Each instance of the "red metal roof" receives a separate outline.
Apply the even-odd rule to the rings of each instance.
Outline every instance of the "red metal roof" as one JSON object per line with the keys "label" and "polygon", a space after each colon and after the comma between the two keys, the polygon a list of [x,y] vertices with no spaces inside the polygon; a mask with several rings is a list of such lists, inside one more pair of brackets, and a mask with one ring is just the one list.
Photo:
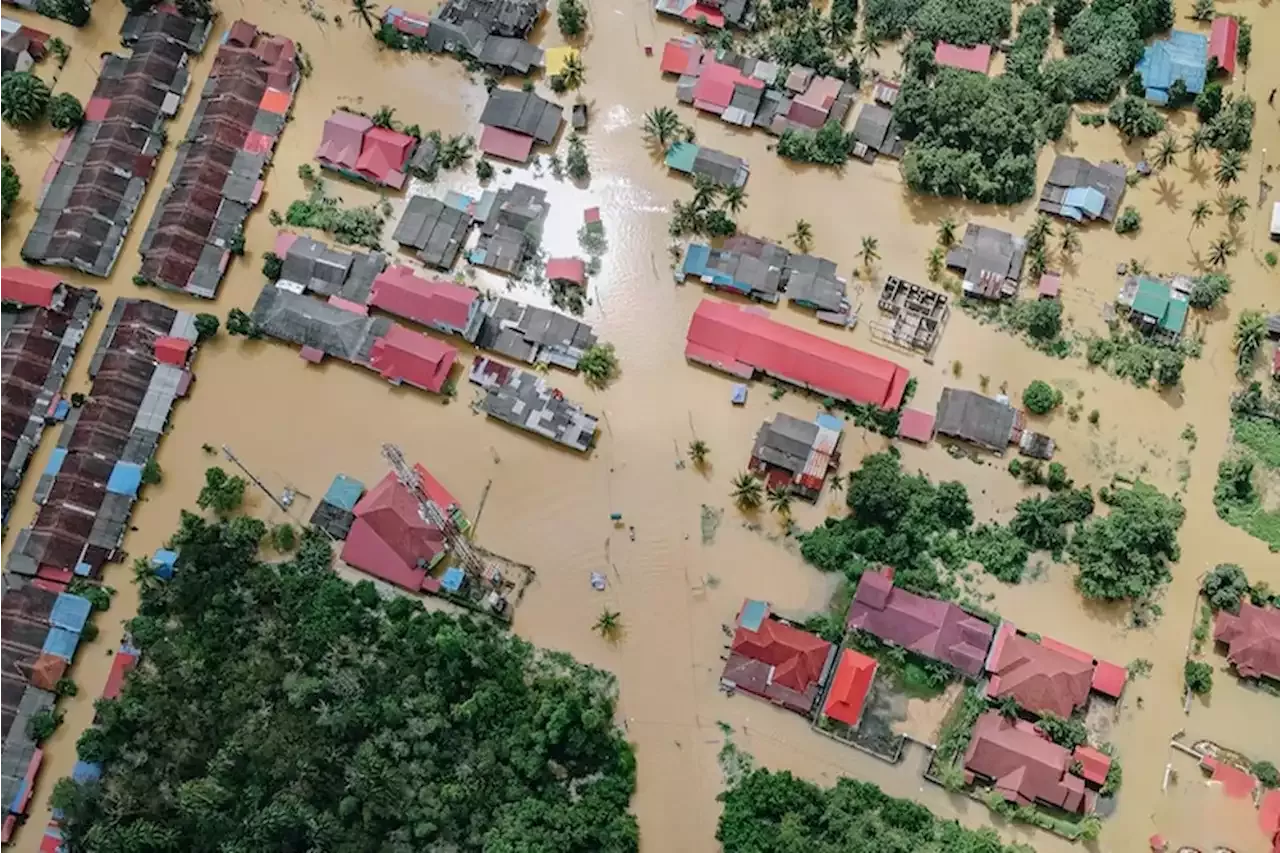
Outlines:
{"label": "red metal roof", "polygon": [[546,278],[550,281],[565,280],[581,286],[585,283],[586,275],[586,263],[580,258],[553,258],[548,260],[546,267]]}
{"label": "red metal roof", "polygon": [[1043,298],[1055,299],[1059,296],[1061,283],[1061,276],[1057,273],[1047,272],[1041,276],[1038,286],[1038,295]]}
{"label": "red metal roof", "polygon": [[1082,768],[1081,773],[1086,780],[1099,786],[1105,783],[1107,774],[1112,762],[1111,757],[1089,746],[1076,746],[1072,754],[1073,759],[1080,762]]}
{"label": "red metal roof", "polygon": [[1273,840],[1276,845],[1280,846],[1280,790],[1271,789],[1262,797],[1259,809],[1259,823],[1264,833],[1269,840]]}
{"label": "red metal roof", "polygon": [[316,159],[348,169],[354,169],[360,156],[364,135],[372,126],[371,120],[363,116],[340,110],[332,115],[325,121],[321,143],[315,154]]}
{"label": "red metal roof", "polygon": [[483,152],[490,155],[515,162],[524,163],[529,159],[534,141],[533,137],[487,124],[483,130],[478,145],[479,149]]}
{"label": "red metal roof", "polygon": [[1062,718],[1070,717],[1073,710],[1087,702],[1093,676],[1092,659],[1082,659],[1015,633],[1006,632],[1002,625],[1002,634],[1007,634],[997,646],[988,666],[991,676],[987,694],[995,698],[1012,696],[1021,707],[1036,713],[1050,712]]}
{"label": "red metal roof", "polygon": [[906,369],[894,363],[775,321],[732,304],[704,299],[694,313],[687,335],[686,358],[741,375],[742,367],[762,371],[785,381],[801,385],[837,399],[872,404],[887,409],[898,408],[909,377]]}
{"label": "red metal roof", "polygon": [[662,73],[667,73],[681,75],[695,72],[697,64],[703,54],[703,50],[699,44],[680,38],[672,38],[664,46],[660,67]]}
{"label": "red metal roof", "polygon": [[280,115],[286,113],[293,97],[290,92],[268,87],[264,92],[259,104],[259,108],[270,113]]}
{"label": "red metal roof", "polygon": [[1010,721],[997,712],[989,711],[979,717],[966,752],[964,766],[969,770],[993,780],[995,789],[1008,800],[1020,804],[1029,804],[1039,800],[1052,804],[1070,812],[1080,812],[1085,801],[1083,780],[1068,772],[1071,758],[1067,750],[1045,739],[1028,723]]}
{"label": "red metal roof", "polygon": [[735,84],[740,84],[754,88],[763,88],[763,83],[745,75],[736,67],[712,60],[704,63],[702,71],[693,92],[694,101],[713,106],[721,111],[729,106],[732,98]]}
{"label": "red metal roof", "polygon": [[410,135],[385,128],[373,127],[364,134],[363,146],[355,167],[358,172],[378,183],[397,188],[402,187],[405,179],[403,170],[409,158],[415,139]]}
{"label": "red metal roof", "polygon": [[252,45],[258,33],[256,26],[251,23],[241,19],[235,22],[229,30],[226,39],[227,43],[237,44],[243,47],[248,47]]}
{"label": "red metal roof", "polygon": [[52,273],[21,267],[5,267],[0,272],[0,282],[3,286],[3,299],[37,307],[48,308],[52,306],[54,292],[61,281],[60,277]]}
{"label": "red metal roof", "polygon": [[1214,17],[1211,28],[1208,55],[1217,60],[1218,66],[1229,73],[1233,73],[1235,69],[1239,26],[1237,19],[1229,16]]}
{"label": "red metal roof", "polygon": [[386,335],[374,342],[370,357],[370,363],[385,379],[402,381],[438,394],[441,390],[458,353],[454,347],[401,326],[393,324]]}
{"label": "red metal roof", "polygon": [[732,641],[731,650],[722,678],[740,688],[800,713],[808,714],[817,696],[820,679],[831,651],[831,643],[772,618],[766,612],[756,631],[741,625],[741,617]]}
{"label": "red metal roof", "polygon": [[1241,603],[1238,616],[1222,609],[1217,615],[1214,628],[1214,640],[1228,645],[1228,658],[1241,676],[1248,677],[1266,676],[1280,679],[1280,610],[1273,608],[1260,608],[1247,601]]}
{"label": "red metal roof", "polygon": [[823,710],[825,715],[853,727],[857,726],[877,668],[877,661],[852,649],[843,649]]}
{"label": "red metal roof", "polygon": [[1104,660],[1097,660],[1092,681],[1092,689],[1097,692],[1117,699],[1122,693],[1128,677],[1128,673],[1126,668]]}
{"label": "red metal roof", "polygon": [[907,408],[902,411],[900,419],[898,433],[900,437],[921,443],[928,444],[934,436],[935,415],[921,410]]}
{"label": "red metal roof", "polygon": [[1211,780],[1222,784],[1224,793],[1229,797],[1239,799],[1249,797],[1257,786],[1258,782],[1251,774],[1233,765],[1210,756],[1204,756],[1201,761],[1202,766],[1211,773]]}
{"label": "red metal roof", "polygon": [[155,357],[159,362],[182,367],[186,362],[187,356],[192,342],[184,338],[168,336],[157,337],[155,344]]}
{"label": "red metal roof", "polygon": [[101,697],[109,700],[118,698],[121,691],[125,677],[137,664],[137,655],[120,650],[114,656],[108,678]]}
{"label": "red metal roof", "polygon": [[972,71],[986,75],[989,68],[991,52],[991,46],[986,44],[965,48],[940,41],[936,47],[934,60],[937,65]]}
{"label": "red metal roof", "polygon": [[410,267],[398,265],[389,268],[374,278],[369,299],[370,305],[400,317],[433,327],[444,326],[464,331],[469,323],[472,307],[479,295],[477,291],[445,279],[419,277]]}
{"label": "red metal roof", "polygon": [[446,548],[442,532],[421,517],[417,501],[398,480],[394,472],[389,473],[355,505],[354,512],[356,517],[342,551],[342,560],[356,568],[409,590],[420,590],[428,568]]}

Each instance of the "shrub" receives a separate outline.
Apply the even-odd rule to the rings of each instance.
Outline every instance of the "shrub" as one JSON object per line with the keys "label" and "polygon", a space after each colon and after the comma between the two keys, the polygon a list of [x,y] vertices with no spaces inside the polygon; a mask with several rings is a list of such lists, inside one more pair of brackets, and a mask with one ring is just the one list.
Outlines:
{"label": "shrub", "polygon": [[484,181],[491,179],[495,172],[493,165],[488,159],[482,158],[476,161],[476,175],[479,180]]}
{"label": "shrub", "polygon": [[586,10],[580,0],[559,0],[557,7],[557,23],[562,35],[568,38],[574,38],[580,36],[586,29]]}
{"label": "shrub", "polygon": [[1139,481],[1129,488],[1116,487],[1099,494],[1112,508],[1106,516],[1094,516],[1082,525],[1070,543],[1068,552],[1078,567],[1076,586],[1085,597],[1111,600],[1122,599],[1143,600],[1170,577],[1168,562],[1180,559],[1177,532],[1185,517],[1185,509],[1178,501],[1166,496],[1151,486]]}
{"label": "shrub", "polygon": [[217,316],[210,313],[198,313],[195,318],[194,325],[196,329],[198,342],[202,342],[216,336],[220,326],[220,322]]}
{"label": "shrub", "polygon": [[1274,764],[1269,761],[1264,760],[1255,762],[1251,765],[1250,769],[1252,773],[1263,786],[1267,788],[1275,788],[1280,787],[1280,771],[1278,771]]}
{"label": "shrub", "polygon": [[1187,688],[1195,695],[1205,695],[1211,692],[1212,686],[1212,667],[1207,663],[1191,660],[1187,660],[1184,665],[1184,682]]}
{"label": "shrub", "polygon": [[1130,141],[1135,138],[1150,138],[1164,130],[1166,123],[1161,114],[1143,98],[1128,94],[1114,102],[1108,112],[1107,119]]}
{"label": "shrub", "polygon": [[1047,383],[1041,380],[1033,380],[1023,392],[1022,400],[1027,409],[1036,415],[1046,415],[1061,401],[1060,395]]}
{"label": "shrub", "polygon": [[12,165],[6,153],[3,157],[3,201],[2,216],[4,221],[8,220],[11,214],[13,205],[17,200],[21,191],[21,181],[16,170]]}
{"label": "shrub", "polygon": [[1127,234],[1137,232],[1141,227],[1141,215],[1136,209],[1131,206],[1126,206],[1115,222],[1114,229],[1117,234]]}
{"label": "shrub", "polygon": [[1229,275],[1221,273],[1209,273],[1195,279],[1188,301],[1192,307],[1203,310],[1210,310],[1217,306],[1223,297],[1231,291],[1232,281]]}
{"label": "shrub", "polygon": [[84,121],[84,109],[78,99],[70,93],[60,93],[52,98],[49,104],[49,116],[50,124],[56,129],[66,131],[76,129]]}
{"label": "shrub", "polygon": [[1223,563],[1216,566],[1204,579],[1201,586],[1201,591],[1205,596],[1213,610],[1226,610],[1232,613],[1238,612],[1241,599],[1251,589],[1248,579],[1242,567],[1232,563]]}
{"label": "shrub", "polygon": [[152,455],[145,462],[141,472],[141,483],[145,485],[150,485],[159,484],[163,478],[163,474],[159,464]]}
{"label": "shrub", "polygon": [[51,709],[46,709],[37,712],[28,719],[28,732],[32,738],[38,744],[48,739],[58,727],[62,721],[63,717],[62,713]]}
{"label": "shrub", "polygon": [[34,124],[44,117],[49,107],[51,93],[46,83],[34,73],[13,71],[5,74],[0,85],[0,117],[9,127],[19,128]]}
{"label": "shrub", "polygon": [[1053,742],[1067,749],[1071,749],[1088,743],[1088,733],[1083,721],[1074,718],[1064,719],[1051,713],[1044,713],[1036,726]]}
{"label": "shrub", "polygon": [[587,383],[593,387],[603,388],[616,378],[619,372],[619,362],[613,345],[608,343],[596,343],[591,346],[579,360],[579,368],[583,373]]}

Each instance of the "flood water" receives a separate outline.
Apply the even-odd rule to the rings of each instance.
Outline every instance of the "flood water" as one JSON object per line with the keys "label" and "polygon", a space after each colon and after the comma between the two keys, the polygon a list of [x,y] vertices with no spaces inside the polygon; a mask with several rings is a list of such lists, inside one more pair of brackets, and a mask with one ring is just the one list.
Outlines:
{"label": "flood water", "polygon": [[[553,371],[556,385],[603,417],[597,449],[586,459],[473,414],[465,376],[449,406],[417,390],[389,388],[368,372],[337,363],[308,367],[291,346],[221,337],[200,349],[192,395],[178,406],[158,457],[165,482],[147,490],[124,546],[134,555],[150,553],[173,531],[180,508],[193,505],[208,458],[200,446],[226,444],[273,489],[288,484],[304,493],[295,511],[302,517],[339,471],[373,484],[385,471],[379,443],[394,441],[447,485],[472,516],[487,491],[477,537],[485,547],[539,569],[513,625],[521,636],[617,673],[628,734],[637,747],[639,778],[635,801],[645,851],[714,851],[722,720],[758,762],[829,784],[843,774],[864,778],[974,827],[991,822],[987,808],[926,783],[906,764],[894,768],[810,732],[804,720],[747,698],[727,699],[716,689],[728,624],[744,596],[767,599],[786,612],[820,609],[832,581],[805,565],[768,516],[753,530],[728,502],[729,479],[745,466],[758,424],[777,410],[811,418],[817,404],[792,393],[774,402],[767,384],[756,383],[744,408],[729,405],[730,379],[684,363],[682,340],[702,288],[670,280],[666,230],[671,201],[692,194],[645,147],[639,127],[645,110],[675,103],[674,88],[642,50],[682,31],[656,19],[645,0],[593,4],[583,94],[593,105],[587,141],[594,176],[585,188],[518,170],[495,181],[527,180],[547,188],[552,207],[544,247],[550,254],[574,253],[584,206],[601,206],[609,245],[585,318],[619,351],[623,375],[608,391],[591,391],[576,377]],[[1156,830],[1178,844],[1265,849],[1252,812],[1204,785],[1187,758],[1170,792],[1160,790],[1171,735],[1182,730],[1278,761],[1276,698],[1248,693],[1221,672],[1211,700],[1182,714],[1180,674],[1200,573],[1226,559],[1280,588],[1280,562],[1262,543],[1217,519],[1211,502],[1216,466],[1228,439],[1227,396],[1233,390],[1232,317],[1246,307],[1278,308],[1280,276],[1264,267],[1270,199],[1242,225],[1243,245],[1228,267],[1236,287],[1205,330],[1204,355],[1184,369],[1182,391],[1162,395],[1086,369],[1082,359],[1054,360],[956,311],[932,364],[875,343],[865,321],[854,331],[833,331],[785,305],[771,310],[777,319],[895,359],[919,378],[918,404],[930,410],[944,385],[978,388],[980,375],[1016,394],[1034,377],[1048,380],[1102,415],[1097,427],[1056,414],[1047,425],[1073,478],[1100,486],[1114,473],[1142,476],[1169,492],[1179,488],[1179,459],[1189,463],[1181,559],[1163,601],[1164,617],[1152,630],[1128,630],[1124,614],[1084,605],[1063,565],[1015,588],[987,582],[992,607],[1025,629],[1059,638],[1121,663],[1143,656],[1155,664],[1151,676],[1130,686],[1114,737],[1126,774],[1117,812],[1105,822],[1098,850],[1139,851]],[[305,195],[295,169],[311,159],[325,119],[337,106],[396,106],[399,120],[446,133],[477,132],[485,90],[454,61],[381,51],[357,22],[319,24],[294,2],[224,2],[215,38],[239,15],[302,43],[314,61],[247,233],[247,255],[233,263],[215,304],[132,286],[139,240],[174,156],[167,151],[110,281],[71,279],[99,288],[104,298],[144,296],[193,311],[251,307],[262,284],[259,265],[274,236],[265,212]],[[937,221],[946,215],[1024,232],[1035,204],[996,209],[906,194],[895,163],[850,164],[843,174],[789,165],[765,149],[770,140],[679,108],[702,142],[749,159],[752,169],[742,230],[781,240],[801,217],[814,224],[815,253],[831,257],[850,275],[864,234],[880,239],[873,281],[888,273],[923,283]],[[1190,270],[1189,212],[1198,200],[1217,197],[1209,166],[1192,173],[1183,154],[1163,197],[1152,177],[1125,196],[1144,216],[1136,240],[1091,227],[1064,279],[1063,300],[1075,329],[1103,328],[1101,309],[1119,289],[1114,266],[1135,257],[1158,273]],[[105,580],[119,590],[97,641],[82,648],[73,673],[81,689],[52,743],[19,850],[36,850],[52,784],[72,767],[75,738],[90,719],[125,621],[137,607],[127,563],[109,568]],[[1236,191],[1256,197],[1266,147],[1280,158],[1280,134],[1266,95],[1280,80],[1279,16],[1266,0],[1221,4],[1254,22],[1254,67],[1233,82],[1260,102],[1254,148]],[[967,484],[980,518],[1007,518],[1025,490],[1004,471],[1004,462],[955,459],[936,446],[903,448],[905,465]],[[116,49],[122,4],[101,0],[84,32],[7,8],[5,13],[63,37],[74,49],[56,89],[88,99],[99,52]],[[57,139],[52,131],[19,135],[6,129],[3,143],[24,180],[23,199],[3,235],[4,264],[15,264],[34,215],[30,204]],[[1058,149],[1092,159],[1139,159],[1110,128],[1085,129],[1073,121]],[[181,139],[216,50],[216,39],[195,63],[194,84],[169,135]],[[626,637],[613,648],[590,630],[603,605],[622,613]],[[845,438],[845,470],[887,443],[850,426]],[[694,435],[710,444],[712,464],[704,476],[675,462]],[[1000,825],[1001,834],[1047,852],[1070,845],[1036,830]],[[88,390],[86,369],[105,311],[83,346],[67,392]],[[700,505],[726,509],[713,545],[700,542]],[[34,474],[20,493],[10,528],[15,532],[31,520]],[[797,524],[810,527],[836,507],[826,493],[815,507],[796,507]],[[372,202],[377,194],[339,179],[328,184],[350,204]],[[442,177],[441,185],[475,191],[480,184],[470,170]],[[1201,251],[1222,228],[1220,217],[1193,237]],[[863,317],[875,320],[875,287],[864,280]],[[50,433],[30,467],[41,471],[56,440]],[[259,493],[250,508],[270,519],[280,512]],[[606,571],[610,587],[599,594],[588,584],[590,571]],[[635,527],[635,542],[610,523],[611,511]],[[541,26],[543,47],[560,43],[554,22]],[[1193,452],[1178,437],[1188,423],[1199,436]],[[891,72],[897,56],[888,46],[876,65]],[[411,10],[430,12],[427,0],[403,0]],[[1047,147],[1039,165],[1042,179],[1055,153]],[[1186,133],[1195,120],[1189,113],[1173,119]],[[327,0],[328,19],[347,7]]]}

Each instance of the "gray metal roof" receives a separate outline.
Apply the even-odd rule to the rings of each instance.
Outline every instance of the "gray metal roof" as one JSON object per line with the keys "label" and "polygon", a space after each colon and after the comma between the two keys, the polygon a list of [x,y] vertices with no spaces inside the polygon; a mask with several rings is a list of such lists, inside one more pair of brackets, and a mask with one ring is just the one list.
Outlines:
{"label": "gray metal roof", "polygon": [[561,313],[503,298],[487,301],[482,307],[483,321],[475,342],[479,348],[490,350],[530,364],[540,361],[548,361],[573,370],[577,369],[578,360],[586,350],[596,343],[597,339],[591,326]]}
{"label": "gray metal roof", "polygon": [[485,376],[484,370],[485,358],[477,358],[470,373],[470,380],[488,389],[480,406],[488,415],[581,452],[590,450],[598,424],[597,418],[584,412],[581,406],[566,399],[539,376],[526,370],[509,369],[504,380],[495,382]]}
{"label": "gray metal roof", "polygon": [[901,156],[905,146],[898,134],[891,110],[878,104],[870,103],[862,105],[853,130],[854,138],[876,153],[897,157]]}
{"label": "gray metal roof", "polygon": [[810,451],[819,433],[819,427],[815,422],[804,421],[784,413],[777,413],[772,422],[764,422],[758,432],[752,452],[753,457],[794,473],[803,471]]}
{"label": "gray metal roof", "polygon": [[270,282],[262,290],[252,312],[253,321],[267,335],[305,347],[314,347],[328,355],[358,364],[366,364],[368,351],[375,339],[384,335],[392,323],[385,318],[368,317],[316,299],[304,294],[297,294]]}
{"label": "gray metal roof", "polygon": [[840,311],[848,307],[845,283],[833,277],[820,276],[813,273],[797,273],[792,274],[788,281],[786,291],[791,301],[803,303],[822,311]]}
{"label": "gray metal roof", "polygon": [[473,220],[471,215],[447,205],[437,199],[424,196],[414,196],[409,200],[404,213],[393,234],[393,238],[399,243],[419,250],[417,256],[427,264],[442,269],[447,269],[453,266],[464,243]]}
{"label": "gray metal roof", "polygon": [[354,258],[352,253],[334,249],[323,243],[304,236],[298,236],[286,252],[282,267],[281,280],[298,284],[310,291],[326,296],[336,295],[345,280]]}
{"label": "gray metal roof", "polygon": [[1016,412],[1011,406],[972,391],[945,387],[937,408],[936,429],[939,434],[964,440],[997,452],[1002,452],[1009,445],[1016,420]]}
{"label": "gray metal roof", "polygon": [[949,251],[946,258],[947,266],[962,271],[966,281],[979,282],[984,272],[1016,281],[1021,275],[1026,252],[1026,239],[1007,232],[981,225],[968,223],[962,243]]}
{"label": "gray metal roof", "polygon": [[537,141],[546,144],[553,142],[562,122],[562,108],[533,93],[498,87],[492,91],[480,118],[481,125],[497,127],[534,137]]}
{"label": "gray metal roof", "polygon": [[1082,158],[1060,155],[1055,160],[1042,191],[1039,208],[1047,212],[1056,214],[1060,213],[1065,190],[1075,187],[1091,187],[1100,191],[1106,200],[1101,217],[1106,222],[1114,221],[1127,188],[1125,167],[1117,163],[1109,162],[1094,164]]}
{"label": "gray metal roof", "polygon": [[744,186],[749,176],[749,166],[744,159],[713,149],[700,146],[693,162],[692,171],[695,175],[703,175],[722,185],[739,187]]}

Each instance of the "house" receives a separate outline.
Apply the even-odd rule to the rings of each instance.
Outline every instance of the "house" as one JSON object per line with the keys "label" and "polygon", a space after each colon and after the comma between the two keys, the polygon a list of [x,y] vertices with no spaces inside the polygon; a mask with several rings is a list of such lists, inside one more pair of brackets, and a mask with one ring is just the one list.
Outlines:
{"label": "house", "polygon": [[736,305],[704,299],[694,313],[688,330],[685,359],[749,380],[758,371],[774,378],[838,400],[878,406],[883,409],[895,409],[900,405],[910,372],[895,363],[802,331]]}
{"label": "house", "polygon": [[966,296],[994,300],[1009,298],[1016,295],[1026,253],[1026,242],[1023,238],[995,228],[969,223],[966,227],[963,241],[946,254],[946,267],[959,271],[963,278],[963,291]]}
{"label": "house", "polygon": [[764,477],[770,488],[782,487],[807,500],[816,500],[830,471],[838,467],[843,421],[836,417],[820,413],[814,421],[804,421],[784,413],[777,413],[771,422],[767,421],[758,429],[748,468],[753,472]]}
{"label": "house", "polygon": [[1207,67],[1210,51],[1210,39],[1204,35],[1174,29],[1166,39],[1157,39],[1148,45],[1135,67],[1135,72],[1141,76],[1147,101],[1164,106],[1169,102],[1171,89],[1176,81],[1181,81],[1189,95],[1197,95],[1203,91],[1207,74]]}
{"label": "house", "polygon": [[546,438],[574,450],[585,453],[592,447],[599,419],[586,413],[581,406],[566,399],[560,390],[550,387],[539,375],[502,364],[483,355],[474,360],[469,376],[470,381],[487,391],[479,407],[489,416]]}
{"label": "house", "polygon": [[1236,66],[1239,25],[1238,19],[1232,16],[1218,16],[1213,19],[1209,40],[1208,52],[1209,60],[1216,62],[1217,67],[1225,71],[1229,74],[1233,74]]}
{"label": "house", "polygon": [[876,103],[868,103],[861,107],[852,133],[856,141],[853,154],[865,162],[872,163],[878,154],[900,159],[905,152],[906,143],[900,137],[891,109]]}
{"label": "house", "polygon": [[577,370],[580,358],[595,344],[597,339],[591,326],[576,319],[552,310],[533,306],[506,298],[488,299],[481,306],[479,331],[472,341],[476,346],[528,364],[554,364],[569,370]]}
{"label": "house", "polygon": [[153,32],[159,32],[167,39],[193,55],[201,52],[211,32],[214,21],[186,17],[175,13],[175,6],[169,2],[152,6],[147,6],[140,11],[128,11],[119,30],[120,43],[126,47],[134,47],[143,36]]}
{"label": "house", "polygon": [[547,261],[545,272],[546,278],[549,282],[559,282],[581,288],[586,285],[586,262],[579,258],[552,258]]}
{"label": "house", "polygon": [[1117,302],[1129,308],[1129,321],[1143,333],[1175,344],[1180,338],[1186,323],[1189,307],[1190,280],[1185,278],[1168,283],[1150,276],[1141,276],[1128,278]]}
{"label": "house", "polygon": [[369,317],[366,311],[353,310],[358,305],[340,297],[324,302],[306,295],[283,280],[276,283],[267,282],[258,298],[251,314],[256,327],[265,335],[300,346],[314,362],[330,356],[367,368],[369,354],[376,340],[386,334],[393,324],[388,319]]}
{"label": "house", "polygon": [[265,171],[284,127],[300,78],[296,47],[291,40],[259,31],[254,25],[242,20],[235,22],[219,48],[195,114],[176,153],[174,166],[140,245],[142,277],[157,285],[204,298],[214,298],[232,256],[243,249],[244,222],[261,197]]}
{"label": "house", "polygon": [[360,252],[335,249],[322,242],[288,232],[279,232],[273,250],[282,260],[280,282],[299,292],[308,292],[325,297],[339,297],[350,303],[366,304],[373,282],[386,266],[387,256],[379,251]]}
{"label": "house", "polygon": [[434,393],[442,393],[457,355],[457,349],[437,340],[398,325],[392,325],[385,334],[374,341],[369,354],[369,365],[394,385],[407,384]]}
{"label": "house", "polygon": [[[754,93],[764,89],[764,83],[744,73],[739,67],[712,59],[702,62],[701,71],[691,93],[691,102],[696,109],[723,117],[736,97],[751,99]],[[734,123],[750,126],[754,119],[755,111],[750,109],[750,118],[745,115],[748,110],[743,103],[739,103],[730,117]],[[739,87],[746,91],[738,93]]]}
{"label": "house", "polygon": [[678,280],[693,276],[714,289],[728,290],[764,302],[774,303],[778,302],[782,273],[782,269],[753,256],[726,249],[714,249],[703,243],[693,243],[688,246],[677,276]]}
{"label": "house", "polygon": [[1112,763],[1111,756],[1089,746],[1082,745],[1075,747],[1072,751],[1072,760],[1080,765],[1079,774],[1088,783],[1096,788],[1100,788],[1106,783],[1106,779]]}
{"label": "house", "polygon": [[689,142],[677,141],[668,150],[664,161],[668,168],[692,176],[704,176],[720,186],[731,187],[743,187],[749,176],[749,167],[744,159]]}
{"label": "house", "polygon": [[875,81],[872,93],[873,101],[878,104],[888,107],[892,107],[896,102],[900,94],[901,87],[899,83],[881,78]]}
{"label": "house", "polygon": [[904,408],[901,413],[898,432],[900,438],[926,445],[932,441],[935,431],[935,416],[925,411],[909,408]]}
{"label": "house", "polygon": [[430,20],[423,16],[394,6],[388,7],[382,18],[382,23],[390,26],[398,32],[411,38],[425,39],[429,29]]}
{"label": "house", "polygon": [[475,290],[445,279],[420,277],[409,267],[395,264],[377,275],[372,284],[367,305],[444,333],[461,337],[469,341],[474,340],[481,322],[481,295]]}
{"label": "house", "polygon": [[[341,559],[355,568],[407,590],[416,592],[430,586],[430,570],[444,558],[449,546],[443,530],[423,517],[417,498],[398,480],[395,472],[391,471],[355,505],[353,523],[342,548]],[[417,465],[420,475],[424,469]],[[448,503],[457,503],[450,497]]]}
{"label": "house", "polygon": [[1061,287],[1061,274],[1057,272],[1045,272],[1040,279],[1037,288],[1037,295],[1039,299],[1052,300],[1058,300]]}
{"label": "house", "polygon": [[1013,697],[1021,708],[1036,714],[1051,713],[1062,718],[1069,718],[1074,710],[1087,705],[1095,668],[1091,660],[1069,655],[1010,630],[1006,632],[1003,625],[997,636],[987,667],[990,676],[986,695],[994,699]]}
{"label": "house", "polygon": [[797,628],[773,614],[768,602],[747,600],[740,610],[726,663],[721,676],[721,686],[750,693],[801,715],[810,716],[834,663],[836,650],[831,643]]}
{"label": "house", "polygon": [[21,249],[22,257],[31,263],[75,268],[95,277],[109,276],[163,147],[164,124],[177,112],[190,80],[188,46],[168,36],[164,22],[176,18],[180,26],[189,28],[195,24],[170,13],[158,11],[145,16],[146,26],[128,58],[109,53],[102,61],[99,78],[85,108],[85,121],[58,144],[38,196],[36,219]]}
{"label": "house", "polygon": [[936,45],[934,56],[935,64],[941,67],[946,67],[969,71],[985,75],[989,72],[991,53],[991,46],[987,44],[982,44],[969,47],[962,47],[940,41]]}
{"label": "house", "polygon": [[480,236],[476,246],[468,255],[470,263],[515,275],[525,261],[533,255],[541,238],[541,230],[549,209],[545,191],[519,182],[511,187],[499,190],[486,190],[475,207],[475,219],[480,225]]}
{"label": "house", "polygon": [[1001,455],[1014,439],[1020,420],[1017,410],[1005,402],[985,396],[973,391],[953,388],[945,388],[937,405],[936,430],[938,434],[972,443]]}
{"label": "house", "polygon": [[[533,144],[550,144],[554,142],[563,120],[561,107],[533,93],[498,87],[492,90],[479,121],[484,127],[479,144],[482,151],[519,162],[526,162]],[[527,144],[529,150],[521,150],[512,135],[519,138],[520,147]]]}
{"label": "house", "polygon": [[861,721],[861,716],[873,682],[878,664],[876,660],[851,649],[841,649],[838,663],[822,708],[822,715],[855,729]]}
{"label": "house", "polygon": [[375,185],[401,189],[404,185],[411,157],[418,141],[408,134],[388,128],[376,127],[368,117],[339,109],[325,121],[321,144],[314,155],[322,166],[354,179],[364,181]]}
{"label": "house", "polygon": [[1009,720],[996,711],[988,711],[979,716],[964,757],[964,765],[968,779],[989,784],[1008,802],[1021,806],[1039,803],[1074,813],[1083,813],[1091,809],[1083,779],[1071,772],[1073,758],[1067,750],[1043,737],[1030,722]]}
{"label": "house", "polygon": [[423,196],[412,196],[409,201],[402,216],[393,233],[393,238],[398,244],[418,250],[417,257],[431,267],[447,270],[453,266],[464,244],[473,221],[472,214],[447,205],[438,199]]}
{"label": "house", "polygon": [[1127,172],[1122,164],[1111,162],[1093,164],[1081,158],[1059,155],[1055,159],[1049,175],[1044,185],[1038,206],[1039,211],[1081,222],[1100,219],[1109,223],[1114,221],[1125,193]]}
{"label": "house", "polygon": [[787,278],[786,293],[791,303],[799,306],[817,311],[819,319],[829,321],[836,316],[846,318],[852,308],[846,296],[848,284],[844,278],[824,275],[820,273],[792,271]]}
{"label": "house", "polygon": [[974,677],[980,675],[994,632],[993,626],[951,603],[914,594],[893,585],[893,570],[887,567],[879,571],[865,571],[860,578],[847,618],[847,627],[867,632],[887,642],[950,665],[966,675]]}
{"label": "house", "polygon": [[1226,645],[1228,659],[1240,676],[1248,678],[1267,678],[1280,681],[1280,611],[1273,607],[1262,608],[1245,601],[1240,603],[1239,614],[1234,614],[1225,609],[1218,612],[1214,624],[1214,641]]}
{"label": "house", "polygon": [[46,52],[46,43],[50,37],[48,33],[25,26],[13,19],[3,18],[0,21],[0,35],[2,33],[3,73],[27,71],[36,62],[43,58]]}
{"label": "house", "polygon": [[660,62],[660,69],[662,74],[689,75],[697,76],[700,72],[700,67],[706,52],[697,36],[691,35],[669,39],[664,46]]}
{"label": "house", "polygon": [[672,17],[676,17],[695,25],[709,27],[715,29],[724,29],[727,20],[715,0],[655,0],[654,8],[656,12]]}
{"label": "house", "polygon": [[543,64],[543,50],[527,42],[527,38],[546,9],[546,0],[448,0],[432,18],[422,34],[415,31],[421,28],[420,20],[409,20],[397,28],[416,30],[410,35],[425,39],[425,46],[429,51],[466,56],[503,74],[526,75]]}

